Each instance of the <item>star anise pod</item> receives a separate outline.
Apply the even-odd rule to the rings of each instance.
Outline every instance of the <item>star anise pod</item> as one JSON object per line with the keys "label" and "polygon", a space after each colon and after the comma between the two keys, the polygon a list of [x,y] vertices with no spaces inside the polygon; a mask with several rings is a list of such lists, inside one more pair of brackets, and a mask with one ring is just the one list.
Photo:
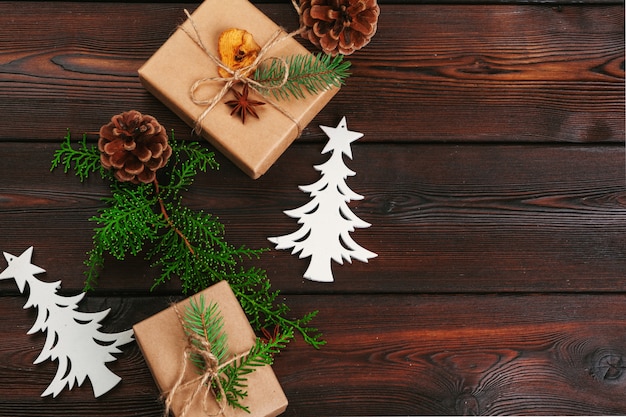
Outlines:
{"label": "star anise pod", "polygon": [[245,124],[246,115],[249,114],[259,119],[259,117],[254,108],[256,106],[260,106],[265,104],[264,102],[252,100],[248,97],[249,93],[249,87],[247,83],[245,83],[242,91],[240,94],[234,87],[232,90],[235,96],[235,100],[231,100],[224,103],[233,107],[233,109],[230,114],[232,115],[238,113],[243,123]]}

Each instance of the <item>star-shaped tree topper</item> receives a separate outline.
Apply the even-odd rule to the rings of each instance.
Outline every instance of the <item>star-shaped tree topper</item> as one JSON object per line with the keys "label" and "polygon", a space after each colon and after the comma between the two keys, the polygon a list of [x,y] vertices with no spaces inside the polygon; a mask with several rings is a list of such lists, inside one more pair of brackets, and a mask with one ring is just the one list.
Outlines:
{"label": "star-shaped tree topper", "polygon": [[347,124],[346,117],[343,117],[336,128],[324,126],[319,127],[326,133],[329,138],[329,140],[321,153],[323,154],[332,151],[338,151],[344,154],[352,160],[351,143],[362,137],[363,133],[347,130]]}
{"label": "star-shaped tree topper", "polygon": [[33,252],[33,246],[24,251],[19,257],[5,252],[3,252],[5,258],[9,266],[0,274],[0,280],[14,278],[21,292],[23,293],[26,281],[26,277],[31,276],[41,273],[46,272],[45,270],[31,263],[31,260]]}

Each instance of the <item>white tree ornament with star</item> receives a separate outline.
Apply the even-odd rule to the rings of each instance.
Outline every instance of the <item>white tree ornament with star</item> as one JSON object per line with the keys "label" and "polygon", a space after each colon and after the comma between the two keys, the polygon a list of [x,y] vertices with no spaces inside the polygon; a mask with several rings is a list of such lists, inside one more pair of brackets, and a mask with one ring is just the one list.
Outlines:
{"label": "white tree ornament with star", "polygon": [[0,275],[0,280],[13,278],[22,294],[27,283],[29,287],[29,298],[23,308],[35,307],[39,310],[35,323],[28,333],[47,332],[47,337],[41,352],[33,364],[38,364],[48,359],[58,361],[58,370],[53,380],[43,393],[42,397],[52,394],[54,398],[66,387],[71,390],[74,384],[80,386],[88,376],[90,380],[94,395],[98,397],[113,388],[122,379],[107,368],[104,364],[116,359],[112,354],[121,352],[118,347],[133,341],[133,330],[128,330],[117,333],[102,333],[98,329],[102,326],[98,323],[108,315],[109,310],[93,313],[76,311],[77,303],[84,297],[85,293],[67,297],[56,294],[61,282],[45,282],[37,279],[34,275],[45,272],[45,270],[31,263],[33,248],[31,247],[18,256],[3,252],[8,265]]}
{"label": "white tree ornament with star", "polygon": [[336,128],[324,126],[320,126],[329,138],[328,142],[322,151],[322,155],[331,151],[330,159],[323,164],[314,166],[316,170],[321,172],[321,179],[312,184],[298,187],[311,195],[311,200],[306,204],[298,208],[285,211],[288,216],[299,219],[298,223],[302,225],[298,231],[282,236],[268,238],[271,242],[276,244],[276,249],[292,249],[292,254],[299,253],[299,258],[312,258],[303,277],[314,281],[330,282],[334,280],[331,267],[331,260],[343,265],[343,260],[350,262],[353,258],[363,262],[378,255],[356,244],[349,234],[357,228],[366,228],[371,225],[357,217],[347,205],[352,200],[360,200],[364,198],[350,189],[345,181],[348,176],[354,176],[355,172],[349,169],[343,161],[343,154],[352,159],[351,143],[362,137],[362,133],[347,130],[347,124],[345,116]]}

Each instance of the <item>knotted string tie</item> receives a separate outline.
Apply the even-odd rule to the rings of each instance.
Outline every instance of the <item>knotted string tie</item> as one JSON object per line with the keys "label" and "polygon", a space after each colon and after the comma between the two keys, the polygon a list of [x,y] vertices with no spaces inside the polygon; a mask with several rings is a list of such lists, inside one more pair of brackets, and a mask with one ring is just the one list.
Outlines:
{"label": "knotted string tie", "polygon": [[[195,81],[190,88],[190,97],[193,103],[204,107],[203,111],[194,122],[194,132],[199,135],[202,130],[202,121],[209,114],[235,83],[240,82],[246,83],[260,95],[259,89],[268,90],[282,88],[286,83],[289,76],[289,67],[285,59],[280,57],[266,57],[270,49],[280,43],[301,33],[306,29],[303,24],[294,32],[286,33],[281,30],[276,31],[259,51],[256,58],[251,64],[235,70],[226,65],[208,49],[202,40],[198,29],[190,13],[185,9],[185,13],[193,30],[192,32],[181,25],[181,29],[192,39],[217,67],[222,69],[230,75],[226,77],[219,76],[203,78]],[[284,68],[282,82],[272,86],[265,86],[247,76],[263,62],[269,60],[278,60]],[[211,82],[224,82],[223,86],[217,94],[208,98],[199,97],[198,90],[203,84]],[[294,122],[298,130],[298,137],[303,132],[298,120],[286,110],[275,102],[267,101],[277,110]],[[294,1],[294,6],[299,13],[301,12]]]}
{"label": "knotted string tie", "polygon": [[[187,413],[198,395],[202,395],[202,405],[204,414],[212,417],[223,415],[227,404],[226,394],[220,380],[219,375],[221,370],[245,355],[249,354],[249,351],[235,356],[229,360],[220,364],[218,358],[211,352],[211,344],[205,339],[194,333],[189,333],[187,339],[187,345],[185,348],[183,356],[183,363],[177,380],[173,387],[168,391],[164,401],[165,405],[164,417],[168,417],[175,396],[183,389],[190,386],[195,386],[189,397],[184,401],[183,406],[178,417],[184,417]],[[203,360],[204,366],[200,375],[186,382],[184,380],[187,369],[188,363],[193,355],[198,355]],[[213,397],[220,407],[217,413],[213,414],[208,414],[208,405]],[[180,322],[183,327],[185,322],[176,305],[174,303],[173,307]],[[212,387],[215,387],[218,391],[215,397],[211,395],[213,391]]]}

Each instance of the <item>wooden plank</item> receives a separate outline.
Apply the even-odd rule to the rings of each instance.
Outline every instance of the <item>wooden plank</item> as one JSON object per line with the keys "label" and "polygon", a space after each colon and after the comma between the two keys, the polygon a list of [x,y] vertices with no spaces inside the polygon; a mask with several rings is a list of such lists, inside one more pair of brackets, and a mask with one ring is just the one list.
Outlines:
{"label": "wooden plank", "polygon": [[[378,5],[386,5],[403,4],[412,5],[435,4],[521,4],[525,5],[532,4],[546,4],[555,6],[572,4],[577,5],[594,5],[623,4],[623,2],[616,0],[377,0]],[[188,5],[197,3],[192,3],[188,0],[130,0],[126,3],[167,3]],[[49,3],[55,2],[60,3],[74,2],[91,3],[115,3],[119,0],[43,0]],[[249,0],[254,4],[275,4],[281,2],[276,0]],[[24,2],[42,2],[42,0],[21,0]]]}
{"label": "wooden plank", "polygon": [[[286,297],[295,315],[317,309],[321,312],[314,323],[323,330],[328,344],[318,351],[298,339],[276,358],[274,368],[290,402],[286,416],[353,415],[438,415],[475,414],[608,415],[626,413],[624,362],[626,306],[621,295],[484,296],[320,295]],[[39,353],[45,339],[44,334],[26,335],[36,316],[35,311],[21,309],[26,298],[3,296],[0,306],[2,342],[0,346],[0,415],[23,416],[156,416],[162,411],[155,385],[136,345],[128,345],[109,368],[122,377],[122,383],[103,397],[94,400],[89,384],[62,393],[56,398],[38,398],[56,372],[56,364],[48,362],[36,366],[31,363]],[[104,322],[104,331],[122,330],[164,308],[169,297],[105,298],[88,296],[80,310],[97,312],[109,307],[113,310]]]}
{"label": "wooden plank", "polygon": [[[624,6],[562,7],[519,5],[384,5],[377,35],[364,53],[352,54],[353,75],[337,97],[322,112],[315,121],[326,124],[347,113],[366,121],[367,141],[417,141],[624,142]],[[0,2],[0,41],[4,46],[0,61],[0,114],[12,123],[0,126],[0,140],[56,140],[56,133],[70,126],[77,131],[94,131],[112,115],[133,108],[154,115],[169,128],[188,130],[182,122],[141,87],[135,71],[166,39],[183,17],[181,4],[158,4],[64,3]],[[293,29],[296,18],[289,4],[260,4],[260,9],[282,26]],[[316,128],[306,128],[302,140],[325,140]],[[141,19],[136,16],[160,16],[157,26],[152,18]]]}
{"label": "wooden plank", "polygon": [[[336,283],[327,286],[301,279],[308,263],[285,251],[272,251],[253,263],[267,270],[275,286],[286,292],[411,292],[624,291],[626,213],[624,188],[626,171],[623,146],[490,146],[394,145],[356,142],[353,148],[353,159],[346,164],[358,174],[346,182],[366,199],[349,204],[357,216],[373,224],[369,229],[357,229],[351,237],[380,256],[366,264],[359,262],[333,267]],[[57,171],[49,173],[49,162],[57,145],[47,143],[0,143],[0,178],[11,179],[0,185],[0,250],[18,254],[33,244],[37,249],[37,261],[70,289],[82,288],[85,252],[90,249],[93,223],[88,221],[102,205],[100,198],[109,195],[107,184],[95,178],[82,185],[76,177]],[[294,144],[265,176],[254,182],[218,154],[222,169],[199,176],[184,198],[189,207],[214,214],[226,225],[227,239],[234,246],[272,247],[266,238],[296,231],[297,223],[282,212],[308,202],[310,197],[296,187],[317,181],[319,174],[312,166],[326,160],[317,144]],[[101,290],[146,291],[155,275],[140,258],[125,262],[107,261],[101,284]],[[162,290],[176,292],[180,285],[174,281]],[[63,259],[63,272],[53,268]],[[357,131],[361,124],[356,119],[351,127]]]}
{"label": "wooden plank", "polygon": [[[313,409],[319,415],[362,415],[364,410],[373,415],[475,415],[482,414],[497,415],[533,413],[546,415],[591,414],[623,414],[626,405],[621,394],[625,381],[619,369],[609,375],[604,361],[612,356],[621,361],[624,343],[624,306],[622,297],[572,297],[566,296],[484,297],[464,296],[442,297],[407,297],[395,296],[340,296],[320,298],[306,297],[310,307],[321,309],[319,321],[327,336],[330,345],[312,354],[305,346],[297,345],[278,360],[275,368],[292,399],[289,415],[302,415]],[[306,353],[308,361],[306,365],[298,365]],[[293,393],[289,390],[290,382],[296,384]]]}
{"label": "wooden plank", "polygon": [[[226,226],[229,243],[269,248],[268,236],[292,232],[298,225],[281,211],[305,204],[310,197],[296,188],[320,178],[313,166],[326,160],[320,153],[326,138],[317,125],[334,125],[347,114],[350,128],[366,133],[353,147],[354,159],[346,164],[358,173],[347,184],[366,198],[349,206],[373,227],[353,232],[356,241],[380,255],[366,264],[334,265],[335,284],[311,283],[300,278],[308,262],[283,251],[271,251],[252,264],[265,269],[295,317],[319,309],[314,325],[322,330],[329,344],[317,351],[298,339],[278,358],[274,368],[291,403],[284,416],[354,415],[517,414],[626,414],[624,391],[626,233],[626,161],[624,154],[624,3],[616,0],[529,0],[383,0],[379,33],[365,51],[352,55],[353,77],[271,170],[258,181],[251,180],[219,154],[220,171],[200,175],[185,197],[186,205],[216,214]],[[0,113],[5,123],[0,124],[0,250],[16,254],[35,245],[34,262],[48,271],[39,277],[48,281],[62,280],[62,294],[76,294],[82,287],[85,253],[90,248],[94,223],[87,221],[100,208],[108,186],[95,178],[82,184],[72,176],[49,171],[49,162],[66,130],[94,132],[114,114],[133,108],[152,114],[184,140],[190,140],[189,128],[142,88],[135,72],[183,20],[182,7],[195,8],[197,3],[132,0],[128,2],[0,2]],[[13,281],[0,281],[0,416],[158,416],[163,412],[156,387],[136,344],[129,345],[110,367],[124,379],[118,389],[95,400],[88,384],[54,398],[39,398],[56,371],[56,363],[31,364],[43,347],[44,334],[26,335],[36,316]],[[98,292],[87,295],[80,309],[88,311],[112,310],[103,327],[108,331],[124,330],[181,297],[176,280],[148,294],[155,272],[140,258],[119,262],[108,259]],[[288,2],[261,1],[258,6],[279,24],[293,29],[296,18]],[[0,271],[7,264],[0,255]]]}

